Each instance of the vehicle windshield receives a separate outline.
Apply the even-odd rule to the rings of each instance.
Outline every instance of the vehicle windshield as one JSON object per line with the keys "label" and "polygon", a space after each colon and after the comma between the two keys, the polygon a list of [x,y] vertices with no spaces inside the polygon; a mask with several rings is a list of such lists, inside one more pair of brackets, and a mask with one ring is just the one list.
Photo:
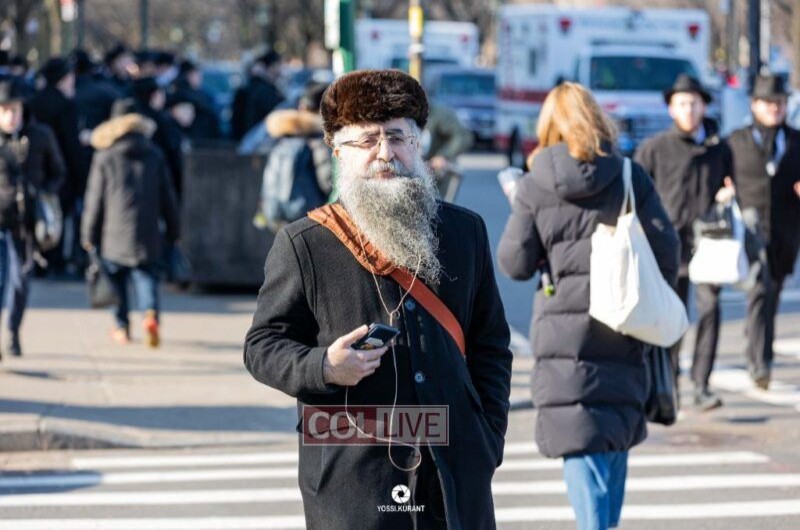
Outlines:
{"label": "vehicle windshield", "polygon": [[635,91],[663,91],[672,86],[677,76],[684,73],[698,78],[697,73],[689,61],[677,59],[654,57],[613,56],[596,56],[591,59],[590,88],[596,90]]}
{"label": "vehicle windshield", "polygon": [[495,81],[494,76],[488,75],[462,74],[446,74],[440,78],[437,91],[437,96],[492,96],[495,92]]}

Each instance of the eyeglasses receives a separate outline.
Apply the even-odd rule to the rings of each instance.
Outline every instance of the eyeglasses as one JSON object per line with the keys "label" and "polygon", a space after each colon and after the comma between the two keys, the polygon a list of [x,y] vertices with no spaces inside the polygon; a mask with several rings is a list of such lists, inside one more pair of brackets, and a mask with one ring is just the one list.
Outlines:
{"label": "eyeglasses", "polygon": [[385,139],[392,150],[401,150],[410,148],[412,141],[417,137],[414,135],[407,135],[399,133],[389,133],[384,136],[378,134],[368,135],[359,139],[342,142],[338,145],[352,147],[366,151],[371,152],[378,148],[380,144]]}

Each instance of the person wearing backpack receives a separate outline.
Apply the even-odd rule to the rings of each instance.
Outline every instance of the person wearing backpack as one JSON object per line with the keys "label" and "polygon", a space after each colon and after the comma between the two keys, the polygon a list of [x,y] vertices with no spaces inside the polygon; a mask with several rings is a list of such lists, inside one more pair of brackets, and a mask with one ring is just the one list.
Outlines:
{"label": "person wearing backpack", "polygon": [[273,111],[266,119],[267,131],[274,141],[264,172],[259,207],[253,222],[259,228],[277,229],[304,216],[309,211],[326,203],[333,189],[332,176],[331,151],[325,143],[319,110],[322,96],[328,85],[315,83],[307,87],[296,108]]}
{"label": "person wearing backpack", "polygon": [[[111,119],[97,127],[92,134],[92,144],[96,151],[88,182],[81,228],[81,241],[86,251],[98,253],[115,289],[118,301],[115,311],[116,326],[112,333],[112,339],[119,344],[126,344],[130,341],[128,284],[133,283],[140,309],[145,313],[142,323],[146,346],[157,347],[160,341],[160,312],[157,263],[163,254],[163,239],[176,244],[179,234],[178,205],[168,165],[162,152],[150,139],[157,127],[153,121],[138,113],[137,108],[132,100],[119,100],[114,106]],[[162,222],[165,228],[164,238],[159,227]]]}
{"label": "person wearing backpack", "polygon": [[[536,293],[531,333],[535,362],[532,378],[532,397],[538,412],[534,435],[543,456],[564,459],[564,474],[568,497],[576,515],[579,530],[604,530],[618,525],[624,496],[628,451],[647,437],[645,406],[647,389],[643,342],[616,332],[590,316],[590,266],[593,235],[599,224],[616,225],[624,197],[623,159],[615,149],[615,128],[589,92],[579,84],[566,82],[551,91],[543,105],[538,124],[539,145],[528,165],[533,168],[516,185],[511,214],[498,247],[498,261],[501,272],[515,280],[527,280],[546,264],[552,284]],[[678,276],[679,240],[648,174],[635,162],[630,173],[636,211],[663,278],[672,285]]]}

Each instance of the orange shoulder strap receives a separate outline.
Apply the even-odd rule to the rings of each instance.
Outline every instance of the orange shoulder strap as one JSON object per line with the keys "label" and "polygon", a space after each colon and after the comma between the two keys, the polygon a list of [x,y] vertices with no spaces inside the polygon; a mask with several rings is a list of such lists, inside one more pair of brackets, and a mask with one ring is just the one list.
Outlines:
{"label": "orange shoulder strap", "polygon": [[357,239],[358,230],[346,210],[338,203],[323,206],[308,213],[308,217],[314,220],[331,231],[345,246],[362,266],[375,274],[383,276],[390,276],[433,316],[454,340],[462,356],[466,356],[466,345],[464,333],[458,320],[440,298],[421,281],[414,281],[412,274],[408,270],[396,266],[383,256],[376,248],[366,241],[363,247]]}
{"label": "orange shoulder strap", "polygon": [[457,319],[440,298],[421,281],[415,281],[412,275],[405,269],[398,267],[389,275],[396,281],[420,304],[442,325],[455,342],[462,356],[466,356],[465,348],[466,348],[464,333]]}

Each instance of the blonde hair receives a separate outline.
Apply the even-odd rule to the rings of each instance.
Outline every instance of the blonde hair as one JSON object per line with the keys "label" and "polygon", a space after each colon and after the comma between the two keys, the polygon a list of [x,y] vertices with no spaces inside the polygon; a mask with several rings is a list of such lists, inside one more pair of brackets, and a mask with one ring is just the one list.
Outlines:
{"label": "blonde hair", "polygon": [[535,157],[541,149],[560,143],[567,143],[570,156],[581,161],[592,161],[597,156],[608,155],[602,148],[603,143],[614,143],[616,139],[616,127],[609,117],[604,113],[590,92],[578,83],[565,82],[550,91],[542,106],[537,126],[538,146],[531,154],[527,161],[529,169]]}

